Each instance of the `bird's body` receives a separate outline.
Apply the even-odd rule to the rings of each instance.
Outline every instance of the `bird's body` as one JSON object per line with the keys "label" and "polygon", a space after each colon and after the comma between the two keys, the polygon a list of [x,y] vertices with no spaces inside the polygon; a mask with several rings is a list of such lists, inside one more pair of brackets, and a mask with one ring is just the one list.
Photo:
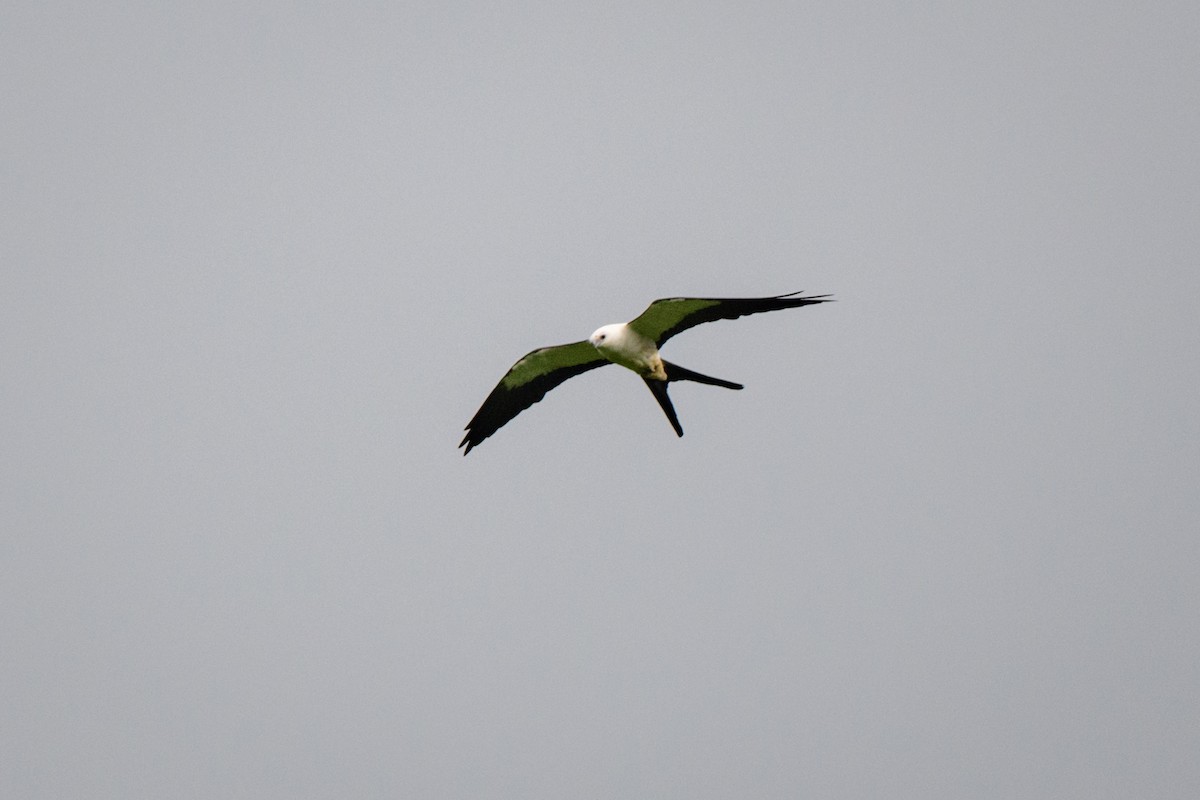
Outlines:
{"label": "bird's body", "polygon": [[666,389],[671,381],[686,380],[740,390],[742,385],[693,372],[663,360],[658,349],[675,334],[702,323],[770,311],[828,302],[828,295],[804,297],[797,293],[764,298],[666,298],[654,301],[643,313],[630,322],[610,324],[597,329],[588,340],[534,350],[518,360],[493,390],[466,428],[467,432],[459,447],[465,446],[464,455],[522,411],[542,399],[547,392],[569,378],[612,362],[625,367],[642,377],[679,436],[684,434]]}
{"label": "bird's body", "polygon": [[599,353],[613,363],[626,367],[644,378],[663,381],[667,380],[661,357],[654,341],[631,328],[628,323],[616,323],[602,327],[593,333],[589,340]]}

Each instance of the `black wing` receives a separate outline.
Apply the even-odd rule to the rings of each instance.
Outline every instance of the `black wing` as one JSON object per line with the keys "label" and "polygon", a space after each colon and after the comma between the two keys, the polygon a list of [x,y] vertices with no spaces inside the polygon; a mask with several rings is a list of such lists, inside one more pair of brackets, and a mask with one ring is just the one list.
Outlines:
{"label": "black wing", "polygon": [[574,376],[609,363],[587,340],[569,344],[537,349],[527,354],[515,363],[492,391],[466,427],[467,432],[459,447],[466,447],[464,455],[524,410],[541,400],[550,390]]}
{"label": "black wing", "polygon": [[800,291],[778,296],[762,298],[666,298],[653,301],[643,313],[629,323],[631,328],[653,340],[659,348],[672,336],[696,325],[719,320],[733,319],[746,315],[829,302],[830,295],[802,297]]}

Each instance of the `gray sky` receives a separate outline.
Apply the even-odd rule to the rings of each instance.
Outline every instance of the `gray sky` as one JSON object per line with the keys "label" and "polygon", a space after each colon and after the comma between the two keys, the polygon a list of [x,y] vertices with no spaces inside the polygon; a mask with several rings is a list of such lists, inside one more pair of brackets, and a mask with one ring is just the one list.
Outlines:
{"label": "gray sky", "polygon": [[[1005,4],[553,3],[122,4],[15,2],[0,10],[0,638],[0,796],[18,798],[670,797],[1191,798],[1200,794],[1200,324],[1200,11],[1194,2]],[[512,361],[534,347],[577,340],[665,295],[752,296],[798,290],[836,293],[839,303],[701,327],[670,341],[668,359],[748,386],[742,393],[683,383],[672,392],[687,435],[678,440],[638,379],[613,367],[572,380],[462,459],[461,429]]]}

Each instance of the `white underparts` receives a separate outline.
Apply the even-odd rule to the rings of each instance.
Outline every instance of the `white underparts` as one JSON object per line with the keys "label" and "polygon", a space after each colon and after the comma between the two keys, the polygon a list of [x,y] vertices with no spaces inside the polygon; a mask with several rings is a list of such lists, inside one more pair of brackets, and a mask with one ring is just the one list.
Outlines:
{"label": "white underparts", "polygon": [[612,362],[630,369],[643,377],[666,381],[667,377],[657,347],[653,341],[630,328],[627,324],[620,323],[603,326],[590,337],[591,342],[603,356]]}

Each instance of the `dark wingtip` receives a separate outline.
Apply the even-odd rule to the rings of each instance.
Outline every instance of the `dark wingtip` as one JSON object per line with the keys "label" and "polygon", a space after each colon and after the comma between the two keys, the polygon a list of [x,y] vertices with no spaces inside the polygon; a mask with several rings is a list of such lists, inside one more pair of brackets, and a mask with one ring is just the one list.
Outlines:
{"label": "dark wingtip", "polygon": [[[814,295],[807,297],[799,298],[810,301],[814,303],[825,302],[834,302],[833,294],[824,294],[820,295]],[[770,299],[782,299],[794,297],[804,294],[804,290],[801,290],[776,296]]]}

